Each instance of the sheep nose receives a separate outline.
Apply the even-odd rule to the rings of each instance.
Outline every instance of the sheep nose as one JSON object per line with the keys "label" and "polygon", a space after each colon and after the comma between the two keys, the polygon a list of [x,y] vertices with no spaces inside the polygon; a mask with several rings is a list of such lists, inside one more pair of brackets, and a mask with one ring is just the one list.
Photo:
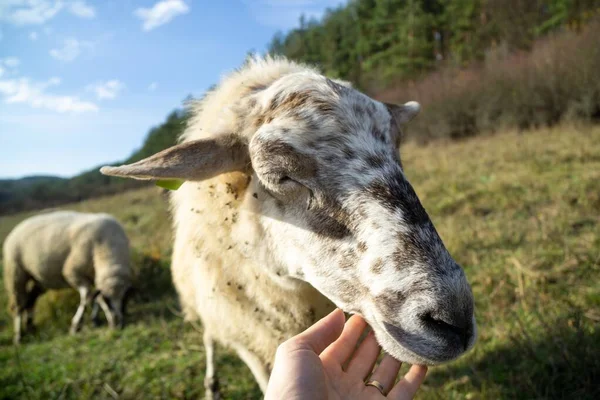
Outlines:
{"label": "sheep nose", "polygon": [[453,336],[457,337],[465,350],[467,349],[473,333],[471,319],[464,318],[464,316],[438,316],[431,313],[427,313],[420,317],[422,321],[428,329],[444,336]]}

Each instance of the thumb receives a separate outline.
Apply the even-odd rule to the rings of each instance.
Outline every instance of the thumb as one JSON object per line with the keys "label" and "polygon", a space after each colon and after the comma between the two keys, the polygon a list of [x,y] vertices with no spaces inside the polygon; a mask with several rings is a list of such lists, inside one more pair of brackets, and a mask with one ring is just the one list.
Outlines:
{"label": "thumb", "polygon": [[343,311],[337,307],[334,311],[294,338],[294,341],[297,346],[307,348],[319,354],[332,343],[339,338],[343,330],[345,322],[345,317]]}

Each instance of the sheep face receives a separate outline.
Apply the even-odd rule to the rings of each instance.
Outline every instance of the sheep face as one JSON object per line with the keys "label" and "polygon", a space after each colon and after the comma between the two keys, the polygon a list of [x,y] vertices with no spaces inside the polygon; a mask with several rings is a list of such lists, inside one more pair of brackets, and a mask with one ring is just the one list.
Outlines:
{"label": "sheep face", "polygon": [[248,252],[247,256],[266,269],[275,281],[292,285],[300,279],[309,283],[347,312],[362,314],[372,327],[384,350],[400,360],[412,363],[436,364],[454,359],[474,345],[476,333],[472,292],[463,271],[449,254],[404,173],[398,150],[401,128],[420,110],[416,102],[394,107],[375,101],[353,89],[312,72],[301,72],[283,76],[267,86],[258,86],[220,111],[234,116],[237,132],[227,132],[185,142],[131,165],[102,168],[104,174],[145,179],[178,179],[201,181],[231,171],[248,173],[249,186],[243,198],[244,215],[251,215],[242,225],[256,224],[256,230],[233,235]]}
{"label": "sheep face", "polygon": [[397,148],[399,127],[418,113],[418,105],[390,106],[374,101],[354,90],[323,79],[305,85],[311,89],[288,89],[303,79],[292,76],[289,82],[280,81],[266,93],[263,109],[270,113],[250,141],[249,152],[254,174],[252,188],[252,208],[257,209],[273,260],[264,264],[273,266],[274,276],[288,276],[307,281],[347,312],[362,314],[373,328],[383,349],[400,360],[413,363],[436,364],[454,359],[473,346],[476,334],[472,293],[463,271],[449,254],[404,173]]}

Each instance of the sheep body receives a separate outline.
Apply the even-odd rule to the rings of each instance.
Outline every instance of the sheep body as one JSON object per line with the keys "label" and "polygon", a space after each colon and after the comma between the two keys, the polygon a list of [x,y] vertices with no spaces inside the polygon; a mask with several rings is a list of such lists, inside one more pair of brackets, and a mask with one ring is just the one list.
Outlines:
{"label": "sheep body", "polygon": [[[212,338],[234,349],[252,371],[262,389],[265,389],[277,346],[286,339],[302,331],[334,308],[334,304],[305,281],[280,278],[259,261],[269,258],[268,254],[255,254],[261,239],[259,215],[243,208],[244,198],[253,196],[252,183],[246,173],[233,172],[200,182],[187,182],[172,194],[172,207],[174,215],[175,237],[172,266],[173,278],[186,318],[192,320],[200,318],[205,330],[205,346],[211,347]],[[252,120],[244,112],[249,109],[244,100],[257,88],[267,87],[282,76],[295,72],[313,71],[306,67],[282,60],[253,60],[244,68],[227,76],[213,92],[208,93],[204,99],[193,106],[192,119],[181,140],[190,141],[221,133],[240,132],[240,127]],[[231,107],[232,99],[240,99],[240,108]]]}
{"label": "sheep body", "polygon": [[[288,338],[302,331],[334,308],[333,303],[306,282],[298,281],[283,286],[273,280],[269,273],[251,254],[252,242],[260,240],[260,232],[251,233],[254,224],[247,225],[242,223],[232,226],[231,221],[251,219],[255,216],[238,213],[235,197],[241,198],[248,194],[246,177],[233,172],[201,183],[186,183],[185,188],[174,198],[176,232],[172,268],[173,279],[186,319],[202,321],[206,336],[234,349],[252,370],[264,391],[277,346]],[[203,204],[202,209],[194,209],[194,217],[190,216],[190,210],[196,204]],[[204,197],[211,197],[212,192],[213,203]],[[231,201],[230,207],[223,206]],[[187,193],[191,198],[183,197]]]}
{"label": "sheep body", "polygon": [[[129,245],[127,237],[120,223],[109,214],[90,214],[68,211],[57,211],[34,216],[22,222],[13,229],[5,240],[3,248],[4,262],[4,279],[11,309],[17,317],[15,324],[20,323],[20,314],[27,311],[32,311],[36,296],[45,290],[72,287],[84,293],[82,302],[89,303],[92,297],[91,287],[95,287],[105,298],[116,302],[115,306],[121,302],[125,292],[131,284],[131,272],[129,264]],[[77,330],[81,317],[73,321],[72,329]],[[15,325],[15,341],[19,340],[19,327]]]}

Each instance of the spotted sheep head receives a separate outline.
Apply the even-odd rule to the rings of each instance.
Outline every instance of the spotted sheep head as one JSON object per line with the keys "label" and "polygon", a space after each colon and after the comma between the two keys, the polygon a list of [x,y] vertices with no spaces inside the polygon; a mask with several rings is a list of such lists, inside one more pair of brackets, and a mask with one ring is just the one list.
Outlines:
{"label": "spotted sheep head", "polygon": [[285,75],[268,86],[251,92],[242,99],[232,99],[231,110],[237,110],[240,130],[198,140],[187,141],[134,164],[118,167],[103,167],[102,173],[141,179],[177,179],[200,181],[231,171],[244,171],[252,177],[243,202],[259,216],[257,220],[263,234],[255,254],[269,254],[262,264],[281,280],[302,280],[308,282],[345,311],[363,315],[373,329],[377,339],[385,351],[404,362],[434,365],[454,359],[473,346],[476,336],[473,296],[463,270],[451,257],[404,173],[398,150],[402,127],[419,113],[419,105],[413,101],[399,106],[378,102],[346,85],[310,71]]}

